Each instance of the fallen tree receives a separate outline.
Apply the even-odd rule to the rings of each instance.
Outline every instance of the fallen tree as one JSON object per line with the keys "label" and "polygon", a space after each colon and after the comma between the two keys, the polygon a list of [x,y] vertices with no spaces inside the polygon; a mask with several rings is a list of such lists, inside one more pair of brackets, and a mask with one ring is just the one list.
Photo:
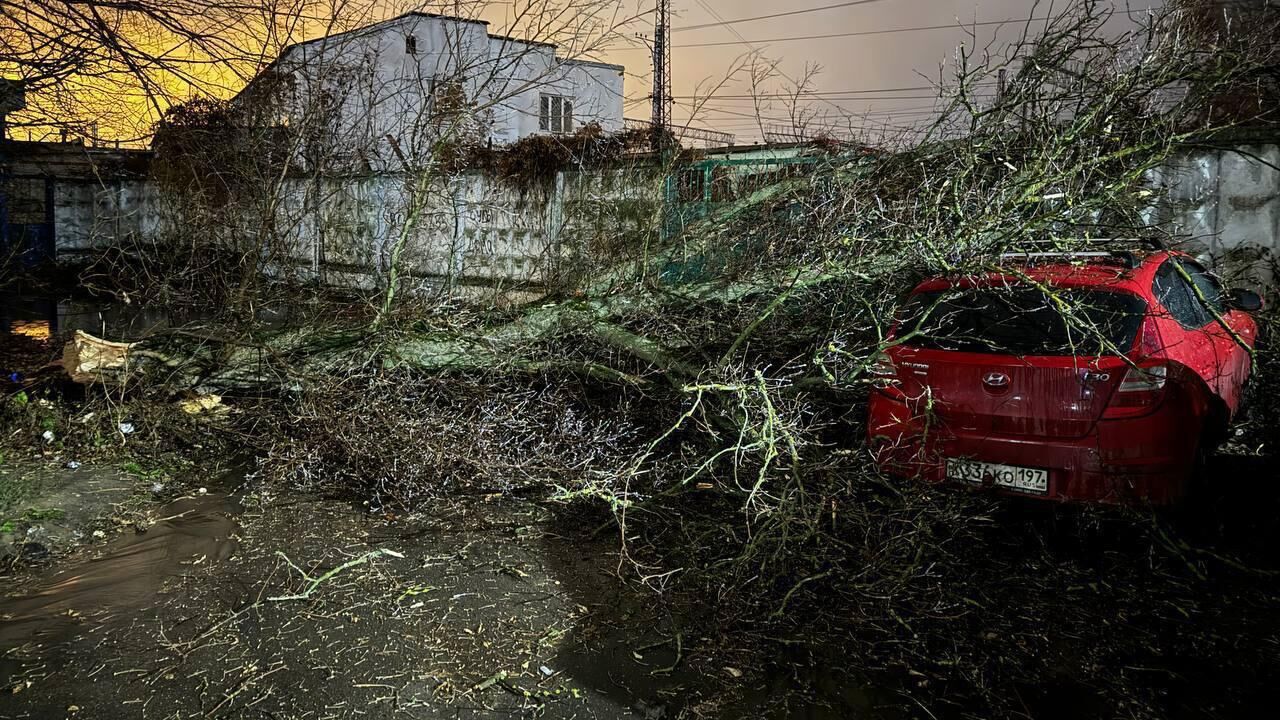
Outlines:
{"label": "fallen tree", "polygon": [[[1213,619],[1214,634],[1164,639],[1208,560],[1187,560],[1176,547],[1142,536],[1151,558],[1107,559],[1106,573],[1135,575],[1101,586],[1079,563],[1053,567],[1053,553],[1022,557],[1010,547],[1046,541],[1001,534],[990,503],[897,484],[876,476],[860,451],[862,393],[905,289],[922,276],[999,273],[1001,252],[1071,248],[1081,237],[1146,236],[1177,242],[1148,212],[1161,198],[1151,173],[1183,144],[1223,138],[1242,125],[1271,121],[1275,71],[1274,22],[1228,38],[1188,23],[1201,15],[1176,7],[1153,16],[1141,30],[1117,39],[1103,31],[1108,16],[1096,3],[1082,3],[1016,44],[1007,57],[975,67],[962,51],[956,76],[942,86],[940,118],[909,145],[847,156],[836,153],[745,197],[641,257],[621,260],[564,295],[518,309],[451,319],[449,311],[423,316],[403,297],[381,307],[378,319],[222,336],[185,329],[137,345],[135,386],[285,394],[283,406],[259,420],[268,477],[309,486],[330,484],[404,508],[462,486],[474,492],[538,491],[563,504],[608,507],[632,574],[653,586],[715,599],[703,620],[762,637],[790,631],[811,648],[830,627],[852,636],[868,665],[901,677],[910,691],[987,716],[1027,712],[1017,691],[1071,665],[1071,688],[1088,687],[1104,705],[1140,718],[1163,715],[1163,696],[1132,674],[1109,672],[1147,655],[1231,654],[1224,637],[1233,612],[1259,617],[1244,599],[1194,613]],[[1113,638],[1085,601],[1118,606],[1145,629],[1141,640]],[[1253,643],[1229,661],[1243,684],[1267,666],[1264,643]],[[991,101],[981,91],[1003,76],[1002,93]],[[1030,619],[1006,612],[1023,601]]]}
{"label": "fallen tree", "polygon": [[[1042,32],[1014,45],[1003,59],[974,67],[961,51],[954,79],[942,85],[940,117],[908,146],[850,155],[830,154],[743,197],[638,259],[623,258],[560,298],[455,324],[437,315],[426,322],[383,301],[373,322],[330,323],[229,336],[186,330],[152,338],[129,350],[140,359],[128,367],[154,386],[215,392],[312,391],[350,374],[368,371],[407,371],[495,377],[562,376],[663,395],[674,407],[694,406],[694,422],[681,426],[681,437],[700,427],[706,457],[694,464],[709,473],[759,473],[761,486],[783,482],[775,495],[739,487],[749,507],[771,497],[760,516],[767,524],[797,483],[797,436],[808,435],[805,404],[858,393],[866,384],[870,361],[882,348],[901,293],[919,276],[1001,272],[1001,253],[1071,246],[1077,238],[1125,234],[1179,240],[1149,220],[1161,194],[1152,173],[1185,143],[1217,139],[1245,124],[1267,122],[1276,61],[1274,45],[1262,22],[1254,34],[1213,35],[1197,24],[1199,10],[1176,9],[1151,16],[1146,27],[1118,39],[1102,32],[1110,14],[1088,2],[1047,22]],[[630,502],[635,468],[600,468],[606,487],[593,488]],[[992,102],[979,101],[975,90],[1001,76],[1003,92]],[[778,409],[794,401],[799,417],[783,418]],[[1221,98],[1230,96],[1236,114],[1220,112]],[[1242,87],[1252,92],[1253,105],[1239,103]],[[782,432],[760,436],[761,421]]]}

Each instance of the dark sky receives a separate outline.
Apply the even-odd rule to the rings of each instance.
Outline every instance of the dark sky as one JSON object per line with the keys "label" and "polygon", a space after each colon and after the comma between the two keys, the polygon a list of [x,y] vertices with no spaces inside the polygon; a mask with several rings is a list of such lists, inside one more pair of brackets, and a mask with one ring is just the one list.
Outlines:
{"label": "dark sky", "polygon": [[[866,90],[921,87],[939,78],[939,63],[951,62],[961,42],[972,47],[976,41],[960,28],[780,42],[754,42],[782,38],[1039,17],[1059,12],[1071,4],[1064,0],[1037,3],[1029,0],[873,0],[860,5],[730,25],[737,33],[757,47],[766,58],[779,61],[779,74],[764,89],[775,94],[804,74],[807,62],[823,68],[813,84],[816,91],[833,94],[805,105],[810,111],[835,115],[843,111],[857,115],[856,126],[909,125],[929,117],[929,91],[912,90],[875,94]],[[684,104],[700,81],[716,82],[729,71],[737,57],[752,51],[726,26],[684,30],[680,28],[717,23],[717,19],[730,20],[839,4],[840,0],[673,0],[673,59],[674,95]],[[728,97],[709,102],[694,124],[739,134],[741,141],[758,138],[750,100]],[[649,104],[640,100],[650,93],[649,57],[643,47],[612,52],[608,59],[628,66],[627,97],[638,100],[627,105],[627,117],[648,118]],[[1018,35],[1022,26],[1015,23],[1002,27],[974,27],[977,47],[1003,46]],[[1111,0],[1121,13],[1107,27],[1120,31],[1133,25],[1123,14],[1126,8],[1136,13],[1160,0]],[[716,94],[739,97],[748,94],[747,75],[744,71]],[[787,102],[778,100],[765,112],[771,117],[785,120]],[[688,117],[688,107],[676,107],[677,121]],[[728,45],[689,47],[705,43],[734,43]]]}

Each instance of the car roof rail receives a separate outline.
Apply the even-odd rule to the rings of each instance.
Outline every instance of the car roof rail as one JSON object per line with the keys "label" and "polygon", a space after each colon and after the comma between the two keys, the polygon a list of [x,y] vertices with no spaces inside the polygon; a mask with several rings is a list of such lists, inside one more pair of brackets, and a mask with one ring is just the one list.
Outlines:
{"label": "car roof rail", "polygon": [[1079,243],[1091,246],[1110,247],[1117,249],[1132,249],[1136,248],[1154,251],[1158,251],[1167,249],[1163,241],[1156,237],[1144,236],[1136,236],[1132,237],[1090,238],[1066,239],[1059,240],[1059,242],[1072,243]]}
{"label": "car roof rail", "polygon": [[[1029,262],[1037,260],[1102,260],[1113,259],[1122,261],[1131,268],[1136,268],[1141,265],[1142,259],[1138,253],[1142,251],[1162,251],[1168,249],[1160,239],[1151,237],[1109,238],[1086,238],[1064,238],[1024,241],[1031,245],[1049,246],[1046,250],[1011,251],[1002,253],[1001,260],[1022,259]],[[1068,249],[1073,246],[1082,248],[1078,250]]]}
{"label": "car roof rail", "polygon": [[1022,252],[1008,252],[1000,254],[1000,260],[1019,260],[1030,263],[1038,261],[1107,260],[1119,261],[1131,269],[1135,269],[1141,265],[1141,260],[1133,251],[1113,250],[1111,251],[1064,251]]}
{"label": "car roof rail", "polygon": [[1049,239],[1022,241],[1031,245],[1049,245],[1055,250],[1065,250],[1074,247],[1086,247],[1090,248],[1127,250],[1142,249],[1155,251],[1168,249],[1161,238],[1146,236],[1118,237],[1067,237],[1063,236]]}

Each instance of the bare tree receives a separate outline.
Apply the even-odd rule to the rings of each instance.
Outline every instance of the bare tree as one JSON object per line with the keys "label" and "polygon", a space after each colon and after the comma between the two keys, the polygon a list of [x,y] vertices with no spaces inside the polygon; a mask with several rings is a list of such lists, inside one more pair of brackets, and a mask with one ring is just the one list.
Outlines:
{"label": "bare tree", "polygon": [[[231,80],[224,71],[231,63],[250,60],[262,53],[262,44],[256,41],[262,27],[276,27],[274,15],[253,4],[216,0],[211,2],[157,1],[105,3],[47,0],[19,0],[0,3],[0,73],[22,80],[28,88],[28,122],[36,127],[63,126],[85,135],[115,131],[117,137],[141,139],[147,125],[169,105],[168,98]],[[115,128],[94,128],[98,121],[117,124]]]}

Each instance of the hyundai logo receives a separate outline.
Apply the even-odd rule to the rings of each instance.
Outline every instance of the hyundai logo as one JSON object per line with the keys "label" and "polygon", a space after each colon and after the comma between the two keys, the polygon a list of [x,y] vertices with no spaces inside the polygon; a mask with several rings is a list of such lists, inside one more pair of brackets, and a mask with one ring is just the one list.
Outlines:
{"label": "hyundai logo", "polygon": [[983,376],[983,383],[989,387],[1000,388],[1008,386],[1010,382],[1009,376],[1000,372],[989,372]]}

